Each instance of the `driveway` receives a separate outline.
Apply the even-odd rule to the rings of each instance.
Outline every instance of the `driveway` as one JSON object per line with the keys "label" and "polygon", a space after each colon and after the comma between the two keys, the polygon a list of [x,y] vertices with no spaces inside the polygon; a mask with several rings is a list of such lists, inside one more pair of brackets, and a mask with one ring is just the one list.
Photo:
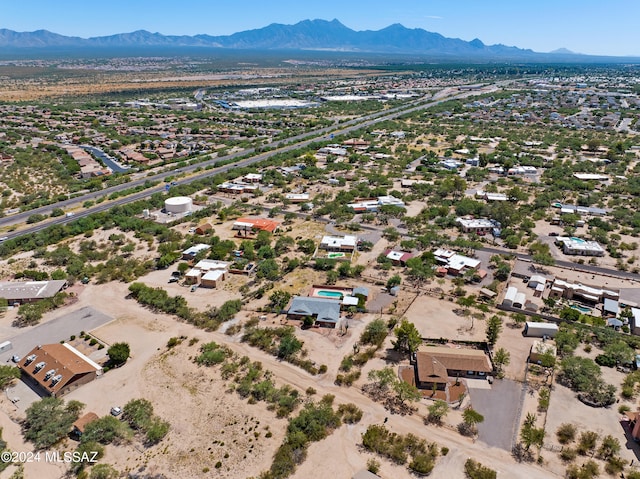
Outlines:
{"label": "driveway", "polygon": [[14,354],[22,357],[37,345],[60,342],[62,340],[69,340],[71,335],[77,335],[82,331],[89,332],[109,322],[113,319],[105,314],[91,307],[84,307],[75,311],[69,313],[11,337],[2,339],[2,341],[8,340],[12,342],[12,349],[4,352],[0,354],[0,363],[8,362]]}
{"label": "driveway", "polygon": [[491,389],[469,388],[469,393],[473,408],[484,416],[484,421],[478,425],[478,438],[488,445],[511,451],[514,434],[519,423],[520,405],[522,398],[522,384],[511,380],[503,379],[494,381]]}

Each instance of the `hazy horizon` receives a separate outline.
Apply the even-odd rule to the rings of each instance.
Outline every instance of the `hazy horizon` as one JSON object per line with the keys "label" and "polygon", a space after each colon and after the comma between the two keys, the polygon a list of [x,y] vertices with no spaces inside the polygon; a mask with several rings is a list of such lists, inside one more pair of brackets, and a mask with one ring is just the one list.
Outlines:
{"label": "hazy horizon", "polygon": [[307,19],[337,20],[353,30],[379,30],[397,22],[408,28],[417,28],[468,41],[478,38],[487,45],[502,44],[544,53],[563,48],[588,55],[640,56],[640,33],[635,24],[640,15],[640,3],[632,0],[612,0],[608,2],[585,0],[577,6],[550,0],[540,0],[536,3],[495,0],[480,2],[473,0],[398,0],[392,3],[380,0],[341,2],[335,0],[307,3],[288,1],[261,2],[257,0],[246,0],[238,4],[220,4],[203,0],[184,0],[178,5],[168,0],[109,1],[94,4],[78,0],[62,0],[58,2],[35,0],[28,2],[8,2],[3,5],[3,16],[0,27],[21,32],[29,32],[44,29],[58,34],[85,38],[112,35],[142,30],[169,35],[226,35],[264,27],[272,23],[294,24]]}

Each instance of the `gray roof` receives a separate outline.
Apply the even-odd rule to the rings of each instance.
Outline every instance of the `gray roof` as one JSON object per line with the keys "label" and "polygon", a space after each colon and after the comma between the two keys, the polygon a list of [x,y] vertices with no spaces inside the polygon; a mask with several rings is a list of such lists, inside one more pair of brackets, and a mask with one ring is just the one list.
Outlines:
{"label": "gray roof", "polygon": [[361,294],[367,298],[368,298],[369,294],[369,290],[367,287],[359,286],[353,288],[352,295],[354,296],[358,294]]}
{"label": "gray roof", "polygon": [[619,302],[605,297],[604,302],[604,311],[614,313],[617,315],[619,312]]}
{"label": "gray roof", "polygon": [[67,285],[66,280],[52,280],[50,281],[36,281],[0,283],[0,298],[4,298],[10,301],[43,299],[52,297]]}
{"label": "gray roof", "polygon": [[337,322],[340,318],[340,302],[330,299],[297,296],[293,298],[288,314],[300,315],[303,316],[313,316],[318,319],[316,320]]}

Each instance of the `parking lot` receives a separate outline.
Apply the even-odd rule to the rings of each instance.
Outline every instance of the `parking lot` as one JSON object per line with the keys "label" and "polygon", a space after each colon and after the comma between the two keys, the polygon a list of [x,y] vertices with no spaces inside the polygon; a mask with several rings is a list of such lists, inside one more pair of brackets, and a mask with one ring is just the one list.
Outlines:
{"label": "parking lot", "polygon": [[71,335],[77,335],[82,331],[89,332],[111,321],[113,318],[91,307],[84,307],[72,312],[71,312],[9,338],[4,338],[3,341],[11,341],[13,349],[0,353],[0,362],[10,362],[12,355],[23,356],[36,346],[49,343],[56,343],[62,340],[68,340]]}

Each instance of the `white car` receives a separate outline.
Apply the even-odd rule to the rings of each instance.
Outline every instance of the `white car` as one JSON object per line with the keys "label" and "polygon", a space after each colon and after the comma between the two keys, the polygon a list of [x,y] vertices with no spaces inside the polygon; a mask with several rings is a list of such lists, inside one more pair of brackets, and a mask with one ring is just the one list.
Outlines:
{"label": "white car", "polygon": [[116,406],[117,407],[112,407],[110,413],[114,416],[118,416],[122,413],[122,409],[121,408]]}

